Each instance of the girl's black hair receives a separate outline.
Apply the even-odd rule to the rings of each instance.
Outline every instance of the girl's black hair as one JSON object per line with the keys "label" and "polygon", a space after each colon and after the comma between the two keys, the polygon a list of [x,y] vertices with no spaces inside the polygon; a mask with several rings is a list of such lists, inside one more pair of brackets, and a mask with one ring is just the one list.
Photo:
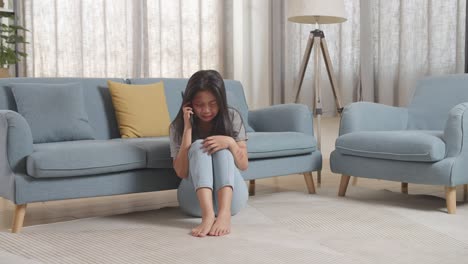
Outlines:
{"label": "girl's black hair", "polygon": [[[234,137],[233,125],[229,114],[225,86],[222,76],[216,70],[200,70],[192,75],[188,81],[183,97],[182,105],[177,115],[172,124],[176,133],[176,137],[180,143],[184,127],[183,111],[182,107],[188,103],[191,104],[196,94],[201,91],[208,91],[212,93],[216,99],[217,104],[219,109],[218,113],[211,122],[214,124],[210,135],[224,135]],[[200,134],[198,128],[199,119],[194,115],[193,117],[192,132],[192,140],[200,138]]]}

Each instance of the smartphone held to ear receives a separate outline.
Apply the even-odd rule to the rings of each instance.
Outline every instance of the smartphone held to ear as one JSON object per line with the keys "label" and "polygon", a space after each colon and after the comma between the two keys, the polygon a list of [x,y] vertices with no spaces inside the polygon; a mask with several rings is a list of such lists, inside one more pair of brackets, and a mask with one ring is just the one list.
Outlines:
{"label": "smartphone held to ear", "polygon": [[[194,118],[193,115],[194,114],[190,115],[190,122],[193,127],[194,122]],[[182,102],[184,102],[184,94],[181,90]],[[192,113],[193,111],[193,109],[191,104],[187,105],[192,108]]]}
{"label": "smartphone held to ear", "polygon": [[194,114],[190,115],[190,122],[193,128],[194,123],[194,119],[193,115]]}

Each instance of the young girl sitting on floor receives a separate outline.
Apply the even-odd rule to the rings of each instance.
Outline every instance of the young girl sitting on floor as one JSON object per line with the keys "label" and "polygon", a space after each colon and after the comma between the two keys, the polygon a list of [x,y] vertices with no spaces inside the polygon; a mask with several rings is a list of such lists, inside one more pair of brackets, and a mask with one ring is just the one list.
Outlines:
{"label": "young girl sitting on floor", "polygon": [[200,225],[192,229],[191,234],[197,237],[203,237],[207,235],[220,236],[230,233],[231,227],[231,215],[235,215],[246,204],[248,197],[247,187],[239,171],[247,169],[248,163],[246,142],[247,137],[241,116],[237,110],[228,107],[224,82],[220,74],[213,70],[202,70],[193,74],[189,80],[184,93],[181,109],[170,127],[170,139],[171,155],[176,173],[182,180],[178,189],[178,198],[181,209],[190,215],[202,217],[202,221]]}

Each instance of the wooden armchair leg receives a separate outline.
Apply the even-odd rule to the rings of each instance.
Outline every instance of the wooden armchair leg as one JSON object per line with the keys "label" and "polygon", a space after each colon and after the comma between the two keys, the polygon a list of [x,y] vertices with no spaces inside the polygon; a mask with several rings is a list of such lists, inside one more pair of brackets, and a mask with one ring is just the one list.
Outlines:
{"label": "wooden armchair leg", "polygon": [[321,186],[322,179],[321,176],[321,170],[317,171],[317,187],[320,188]]}
{"label": "wooden armchair leg", "polygon": [[464,184],[464,201],[467,201],[468,199],[468,184]]}
{"label": "wooden armchair leg", "polygon": [[358,181],[358,177],[356,177],[354,176],[352,181],[352,185],[355,186],[356,186]]}
{"label": "wooden armchair leg", "polygon": [[405,194],[408,194],[408,183],[404,182],[402,182],[401,185],[401,192]]}
{"label": "wooden armchair leg", "polygon": [[23,227],[24,217],[25,217],[27,204],[22,204],[20,205],[16,205],[15,208],[15,212],[12,229],[12,233],[18,233],[20,232],[22,227]]}
{"label": "wooden armchair leg", "polygon": [[448,214],[455,214],[456,212],[456,187],[445,187],[446,198],[446,202]]}
{"label": "wooden armchair leg", "polygon": [[249,180],[249,196],[254,196],[255,194],[255,180]]}
{"label": "wooden armchair leg", "polygon": [[308,172],[303,174],[304,176],[309,194],[315,194],[316,192],[314,184],[313,176],[311,172]]}
{"label": "wooden armchair leg", "polygon": [[343,197],[344,196],[345,196],[347,188],[349,183],[350,177],[351,176],[347,175],[342,174],[340,184],[338,195]]}

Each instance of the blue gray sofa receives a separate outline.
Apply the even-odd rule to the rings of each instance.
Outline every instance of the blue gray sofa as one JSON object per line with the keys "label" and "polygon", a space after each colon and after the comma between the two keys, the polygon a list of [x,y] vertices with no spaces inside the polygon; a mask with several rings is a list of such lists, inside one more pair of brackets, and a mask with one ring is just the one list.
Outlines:
{"label": "blue gray sofa", "polygon": [[[28,203],[88,197],[115,195],[173,189],[178,187],[179,179],[175,174],[170,156],[168,137],[150,138],[121,139],[119,132],[109,91],[107,87],[107,80],[137,84],[145,84],[163,81],[171,119],[175,118],[181,103],[181,93],[185,88],[187,79],[159,79],[155,78],[135,79],[79,78],[12,78],[0,80],[0,196],[13,202],[16,208],[12,232],[20,232]],[[251,189],[253,193],[254,179],[299,173],[304,174],[309,193],[314,193],[315,189],[311,172],[321,170],[322,156],[316,145],[312,127],[312,116],[307,106],[294,104],[273,106],[255,111],[248,110],[241,82],[226,80],[228,103],[239,110],[246,124],[248,138],[249,169],[243,172],[244,180],[251,180]],[[15,98],[12,93],[11,85],[26,83],[59,84],[80,83],[83,90],[84,103],[95,139],[34,144],[31,130],[27,121],[18,113]]]}
{"label": "blue gray sofa", "polygon": [[331,171],[342,174],[339,195],[344,196],[351,176],[379,179],[402,182],[402,192],[408,193],[408,183],[435,185],[445,186],[448,213],[453,214],[456,210],[456,186],[464,185],[465,200],[467,196],[468,172],[468,113],[468,74],[455,74],[451,75],[423,78],[418,82],[413,99],[407,108],[386,106],[381,104],[364,102],[353,103],[345,107],[341,121],[339,135],[336,141],[336,147],[330,156]]}

